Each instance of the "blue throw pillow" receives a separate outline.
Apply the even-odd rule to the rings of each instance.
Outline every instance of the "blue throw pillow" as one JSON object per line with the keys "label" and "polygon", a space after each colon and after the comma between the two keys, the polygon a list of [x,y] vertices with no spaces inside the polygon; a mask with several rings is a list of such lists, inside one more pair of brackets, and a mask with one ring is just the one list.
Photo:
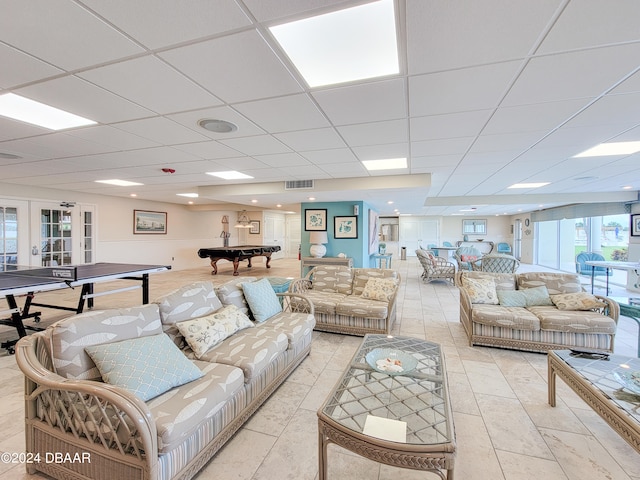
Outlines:
{"label": "blue throw pillow", "polygon": [[258,322],[262,322],[275,315],[282,312],[282,307],[275,292],[267,279],[263,279],[253,282],[242,283],[243,293],[255,320]]}
{"label": "blue throw pillow", "polygon": [[198,367],[183,354],[165,333],[157,335],[143,337],[106,344],[102,344],[85,347],[86,353],[91,357],[101,374],[103,381],[126,389],[145,401],[149,400],[171,389],[202,377],[203,374]]}

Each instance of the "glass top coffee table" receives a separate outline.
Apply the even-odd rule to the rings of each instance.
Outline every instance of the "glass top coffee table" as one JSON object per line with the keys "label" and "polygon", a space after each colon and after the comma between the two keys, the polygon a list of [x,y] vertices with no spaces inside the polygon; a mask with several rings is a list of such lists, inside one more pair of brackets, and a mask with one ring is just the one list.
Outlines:
{"label": "glass top coffee table", "polygon": [[619,434],[640,453],[640,384],[632,380],[633,374],[640,375],[640,358],[612,355],[579,353],[568,350],[555,350],[548,353],[548,388],[549,404],[555,407],[556,387],[555,376],[559,376],[570,387]]}
{"label": "glass top coffee table", "polygon": [[[325,480],[327,469],[327,448],[330,443],[334,443],[362,456],[381,463],[411,469],[431,471],[443,479],[452,480],[456,447],[453,421],[448,392],[445,367],[440,345],[415,338],[368,334],[364,338],[362,343],[346,370],[318,412],[319,440],[319,480]],[[417,361],[415,369],[399,372],[378,372],[367,362],[366,355],[371,352],[378,353],[376,349],[391,349],[383,354],[384,358],[387,354],[391,364],[395,359]]]}

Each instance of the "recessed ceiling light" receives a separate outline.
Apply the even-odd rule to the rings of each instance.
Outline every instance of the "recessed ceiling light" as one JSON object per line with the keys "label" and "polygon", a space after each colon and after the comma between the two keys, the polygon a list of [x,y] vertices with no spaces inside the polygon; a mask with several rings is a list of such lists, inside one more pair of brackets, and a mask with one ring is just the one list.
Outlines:
{"label": "recessed ceiling light", "polygon": [[257,199],[253,199],[252,198],[251,203],[258,203],[258,200]]}
{"label": "recessed ceiling light", "polygon": [[314,197],[308,197],[308,200],[313,201],[317,199]]}
{"label": "recessed ceiling light", "polygon": [[228,133],[232,132],[237,131],[238,127],[234,124],[230,122],[222,120],[216,119],[201,119],[198,123],[201,127],[212,132],[217,133]]}
{"label": "recessed ceiling light", "polygon": [[180,196],[191,198],[198,198],[198,193],[180,193],[175,195]]}
{"label": "recessed ceiling light", "polygon": [[53,130],[61,130],[76,127],[96,124],[96,122],[62,110],[12,93],[0,95],[0,115]]}
{"label": "recessed ceiling light", "polygon": [[281,204],[277,204],[276,206],[277,208],[281,208],[283,206]]}
{"label": "recessed ceiling light", "polygon": [[108,180],[98,180],[94,181],[97,183],[101,183],[118,186],[133,186],[144,185],[141,183],[134,182],[123,180],[115,179],[112,179]]}
{"label": "recessed ceiling light", "polygon": [[387,204],[392,205],[394,202],[395,201],[387,201]]}
{"label": "recessed ceiling light", "polygon": [[393,0],[381,0],[280,25],[271,27],[270,31],[294,64],[309,86],[314,87],[329,85],[395,74],[399,73],[399,67],[394,4]]}
{"label": "recessed ceiling light", "polygon": [[640,141],[630,141],[628,142],[615,142],[603,143],[576,155],[572,158],[579,158],[599,156],[625,155],[629,155],[640,151]]}
{"label": "recessed ceiling light", "polygon": [[540,182],[536,183],[517,183],[512,185],[506,188],[513,189],[522,189],[537,188],[548,185],[551,182]]}
{"label": "recessed ceiling light", "polygon": [[247,175],[237,171],[222,171],[218,172],[205,172],[209,175],[215,176],[226,180],[243,179],[250,179],[255,177]]}
{"label": "recessed ceiling light", "polygon": [[130,197],[137,197],[137,194],[136,193],[132,193],[131,192]]}
{"label": "recessed ceiling light", "polygon": [[398,169],[407,168],[407,158],[394,158],[392,159],[370,160],[365,160],[361,162],[367,169],[371,171],[378,170],[383,170]]}
{"label": "recessed ceiling light", "polygon": [[627,190],[634,188],[633,187],[629,185],[626,185],[621,188]]}

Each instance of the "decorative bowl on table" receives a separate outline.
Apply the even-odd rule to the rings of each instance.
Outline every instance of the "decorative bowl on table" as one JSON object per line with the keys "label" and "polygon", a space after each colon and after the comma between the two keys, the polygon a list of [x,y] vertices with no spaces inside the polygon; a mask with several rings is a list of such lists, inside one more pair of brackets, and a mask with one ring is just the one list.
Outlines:
{"label": "decorative bowl on table", "polygon": [[416,358],[410,354],[400,350],[385,348],[376,348],[366,354],[365,359],[371,368],[378,372],[390,375],[402,375],[412,371],[416,368],[418,362]]}
{"label": "decorative bowl on table", "polygon": [[637,395],[640,395],[640,371],[633,371],[629,372],[619,371],[614,371],[613,374],[614,378],[625,388]]}

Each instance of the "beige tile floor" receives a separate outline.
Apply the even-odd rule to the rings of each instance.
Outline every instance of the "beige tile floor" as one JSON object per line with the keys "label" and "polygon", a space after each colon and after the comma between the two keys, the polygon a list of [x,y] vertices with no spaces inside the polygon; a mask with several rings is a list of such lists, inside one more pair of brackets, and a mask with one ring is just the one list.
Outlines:
{"label": "beige tile floor", "polygon": [[[640,456],[562,382],[558,381],[558,405],[552,409],[547,403],[546,355],[489,348],[469,347],[459,320],[457,288],[444,283],[423,284],[420,279],[421,270],[414,258],[404,261],[394,261],[393,267],[401,272],[403,279],[398,300],[398,320],[393,333],[427,339],[442,344],[446,357],[458,448],[455,475],[459,480],[524,480],[528,479],[563,480],[640,480]],[[196,478],[200,480],[283,480],[312,480],[318,477],[317,431],[316,412],[359,344],[361,338],[315,332],[311,354],[303,363]],[[13,357],[2,352],[0,356],[0,452],[24,452],[22,378]],[[332,445],[329,452],[329,478],[355,480],[405,480],[437,478],[434,474],[381,466]],[[158,274],[151,276],[151,298],[158,296],[191,281],[211,279],[217,284],[232,278],[230,264],[221,268],[217,277],[211,277],[208,267]],[[629,319],[621,318],[616,343],[616,353],[636,356],[637,325]],[[270,271],[256,261],[251,273],[257,276],[299,276],[298,260],[273,260]],[[96,299],[96,308],[133,305],[140,302],[139,292],[127,292]],[[0,479],[36,479],[47,477],[26,475],[22,466],[0,464]],[[77,292],[67,291],[38,295],[41,302],[49,295],[74,305]],[[43,310],[43,324],[65,315],[61,311]],[[535,270],[540,268],[523,265],[520,269]]]}

